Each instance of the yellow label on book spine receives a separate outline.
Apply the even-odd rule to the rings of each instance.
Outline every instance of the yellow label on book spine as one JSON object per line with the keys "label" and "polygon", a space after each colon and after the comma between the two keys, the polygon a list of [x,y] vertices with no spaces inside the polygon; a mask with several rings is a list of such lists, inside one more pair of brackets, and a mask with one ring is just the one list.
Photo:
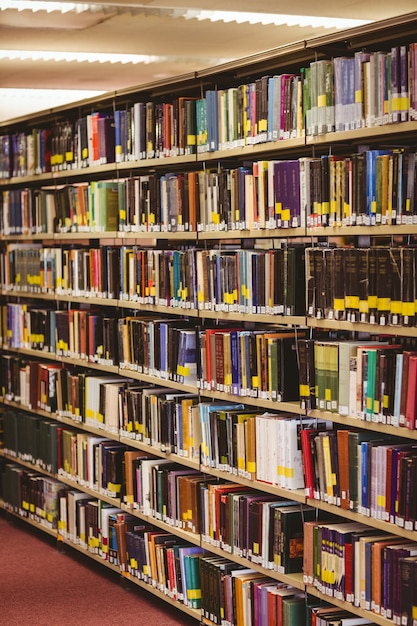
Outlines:
{"label": "yellow label on book spine", "polygon": [[390,310],[391,314],[394,314],[401,315],[402,305],[401,301],[395,301],[391,300],[390,306]]}
{"label": "yellow label on book spine", "polygon": [[386,311],[390,310],[390,298],[378,298],[377,302],[377,306],[378,310],[381,310]]}
{"label": "yellow label on book spine", "polygon": [[290,221],[291,217],[291,213],[290,209],[286,209],[282,210],[282,220],[285,221]]}
{"label": "yellow label on book spine", "polygon": [[327,102],[326,101],[326,94],[322,94],[318,96],[318,107],[326,107]]}
{"label": "yellow label on book spine", "polygon": [[121,487],[121,486],[122,485],[109,482],[108,484],[108,488],[110,492],[111,491],[115,493],[120,493]]}
{"label": "yellow label on book spine", "polygon": [[366,313],[369,311],[369,307],[368,302],[364,300],[360,300],[359,303],[359,312],[362,313]]}
{"label": "yellow label on book spine", "polygon": [[415,313],[415,302],[404,302],[403,304],[402,302],[401,314],[404,316],[413,316]]}
{"label": "yellow label on book spine", "polygon": [[377,506],[380,507],[385,508],[386,500],[385,496],[382,494],[377,496]]}
{"label": "yellow label on book spine", "polygon": [[362,103],[362,90],[356,90],[355,93],[355,103],[359,103],[358,104]]}
{"label": "yellow label on book spine", "polygon": [[190,375],[190,368],[185,366],[177,365],[177,374],[178,374],[185,377]]}
{"label": "yellow label on book spine", "polygon": [[256,471],[256,462],[252,461],[250,462],[248,462],[246,468],[249,473],[255,473]]}

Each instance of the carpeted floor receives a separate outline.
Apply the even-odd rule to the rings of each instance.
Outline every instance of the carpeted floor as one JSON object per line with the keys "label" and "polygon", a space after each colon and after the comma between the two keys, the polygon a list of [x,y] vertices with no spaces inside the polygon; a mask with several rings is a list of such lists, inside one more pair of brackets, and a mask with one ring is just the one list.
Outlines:
{"label": "carpeted floor", "polygon": [[57,549],[55,539],[2,512],[0,516],[0,623],[9,626],[148,626],[157,624],[161,626],[198,626],[199,622],[133,584],[121,585],[119,576],[69,547],[63,552]]}

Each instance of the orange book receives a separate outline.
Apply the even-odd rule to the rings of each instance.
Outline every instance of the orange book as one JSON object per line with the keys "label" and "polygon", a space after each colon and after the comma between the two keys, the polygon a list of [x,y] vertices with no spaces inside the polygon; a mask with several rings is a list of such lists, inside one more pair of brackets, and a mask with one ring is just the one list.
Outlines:
{"label": "orange book", "polygon": [[372,554],[372,589],[371,594],[372,601],[371,610],[379,615],[381,611],[382,591],[382,578],[383,560],[384,548],[389,545],[399,544],[404,542],[404,538],[399,537],[396,539],[391,539],[384,541],[377,541],[372,544],[371,552]]}
{"label": "orange book", "polygon": [[349,430],[337,430],[337,443],[338,457],[339,479],[340,505],[342,509],[350,510],[349,480],[349,447],[348,436]]}
{"label": "orange book", "polygon": [[245,431],[245,441],[246,463],[246,467],[247,477],[253,480],[256,478],[256,416],[252,416],[247,418],[244,423]]}

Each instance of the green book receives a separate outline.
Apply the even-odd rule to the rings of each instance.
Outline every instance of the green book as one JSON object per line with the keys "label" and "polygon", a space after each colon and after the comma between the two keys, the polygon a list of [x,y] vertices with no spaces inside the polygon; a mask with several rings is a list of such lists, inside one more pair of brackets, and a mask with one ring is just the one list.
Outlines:
{"label": "green book", "polygon": [[296,596],[288,598],[283,598],[283,624],[286,626],[298,626],[305,623],[306,617],[306,608],[305,599],[304,595],[302,596]]}

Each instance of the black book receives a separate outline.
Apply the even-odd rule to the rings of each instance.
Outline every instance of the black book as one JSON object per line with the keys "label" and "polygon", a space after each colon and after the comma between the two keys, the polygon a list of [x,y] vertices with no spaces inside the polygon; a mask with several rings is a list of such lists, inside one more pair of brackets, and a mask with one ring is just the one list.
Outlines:
{"label": "black book", "polygon": [[402,284],[401,261],[401,248],[391,247],[388,249],[389,253],[389,269],[391,286],[390,284],[390,303],[389,324],[394,325],[399,325],[401,320],[402,304]]}
{"label": "black book", "polygon": [[299,384],[300,406],[303,410],[308,410],[316,408],[315,387],[314,345],[315,341],[312,339],[300,339],[297,344],[298,350],[299,374]]}
{"label": "black book", "polygon": [[382,325],[387,325],[390,320],[392,289],[392,270],[390,250],[389,248],[378,248],[377,251],[376,265],[377,263],[376,276],[377,313],[376,322]]}
{"label": "black book", "polygon": [[405,247],[401,249],[401,267],[402,289],[402,303],[401,326],[414,326],[416,317],[415,314],[415,293],[416,257],[415,248]]}

